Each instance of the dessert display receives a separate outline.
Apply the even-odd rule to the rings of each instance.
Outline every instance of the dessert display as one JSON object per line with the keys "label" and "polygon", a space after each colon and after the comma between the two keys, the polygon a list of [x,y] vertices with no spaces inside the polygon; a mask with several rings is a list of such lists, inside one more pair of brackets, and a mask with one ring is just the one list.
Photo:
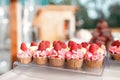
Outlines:
{"label": "dessert display", "polygon": [[[18,62],[23,64],[24,65],[30,65],[35,66],[35,65],[39,67],[42,66],[50,68],[66,70],[74,70],[80,72],[87,73],[87,70],[89,75],[90,73],[94,74],[91,72],[89,72],[88,69],[89,68],[94,71],[95,75],[98,74],[98,75],[102,73],[103,67],[104,64],[103,64],[105,56],[106,56],[106,50],[105,46],[101,43],[90,43],[86,42],[78,43],[74,41],[71,40],[67,43],[63,41],[55,41],[51,43],[48,41],[40,41],[40,43],[38,44],[34,42],[33,41],[28,49],[25,44],[26,43],[22,43],[20,49],[17,54]],[[30,48],[34,46],[36,47],[34,48]],[[100,70],[95,72],[94,70]],[[36,48],[37,46],[37,50]]]}
{"label": "dessert display", "polygon": [[32,55],[30,51],[27,47],[25,43],[22,43],[20,49],[17,54],[17,58],[20,63],[26,64],[31,62],[32,60]]}
{"label": "dessert display", "polygon": [[106,50],[105,46],[100,43],[92,43],[94,44],[89,44],[87,52],[85,55],[85,65],[90,68],[101,68],[102,67],[104,58],[106,54]]}
{"label": "dessert display", "polygon": [[109,50],[111,58],[115,60],[120,61],[120,41],[118,40],[115,41],[114,40],[109,48]]}
{"label": "dessert display", "polygon": [[70,50],[71,51],[67,51],[66,56],[66,61],[67,59],[66,64],[68,68],[71,68],[76,69],[81,68],[83,64],[83,60],[85,52],[84,50],[83,52],[84,48],[83,50],[82,45],[73,41],[69,41],[68,46]]}
{"label": "dessert display", "polygon": [[113,37],[111,33],[111,30],[110,30],[108,25],[106,21],[104,20],[99,20],[98,25],[97,23],[96,29],[93,30],[92,34],[93,36],[90,42],[90,43],[94,43],[101,42],[102,43],[108,48],[111,43],[112,43],[113,39]]}
{"label": "dessert display", "polygon": [[36,64],[47,64],[48,62],[48,57],[49,51],[48,53],[47,48],[51,47],[50,46],[50,43],[47,41],[41,41],[39,45],[37,50],[35,50],[33,55],[33,59]]}

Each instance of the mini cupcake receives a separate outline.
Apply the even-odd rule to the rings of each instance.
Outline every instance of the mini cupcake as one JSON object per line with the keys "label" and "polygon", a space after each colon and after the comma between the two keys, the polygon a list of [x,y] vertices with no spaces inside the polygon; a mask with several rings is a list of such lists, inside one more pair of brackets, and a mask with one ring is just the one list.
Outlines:
{"label": "mini cupcake", "polygon": [[68,46],[70,49],[70,51],[66,53],[66,61],[67,59],[66,64],[67,68],[76,69],[78,69],[82,67],[83,63],[84,52],[81,50],[81,45],[76,43],[77,42],[69,41]]}
{"label": "mini cupcake", "polygon": [[100,44],[100,45],[93,43],[94,44],[90,44],[88,49],[87,54],[86,52],[84,59],[85,57],[85,65],[90,68],[101,68],[103,65],[103,61],[106,54],[106,50],[104,45]]}
{"label": "mini cupcake", "polygon": [[113,42],[109,48],[109,50],[111,58],[115,60],[120,61],[120,42],[117,40]]}
{"label": "mini cupcake", "polygon": [[48,57],[47,57],[49,53],[49,51],[47,51],[47,48],[51,47],[50,46],[50,42],[46,41],[41,41],[39,45],[38,50],[35,51],[33,55],[34,62],[37,64],[44,64],[44,65],[48,63]]}
{"label": "mini cupcake", "polygon": [[60,41],[54,41],[53,43],[53,47],[54,47],[51,52],[51,54],[49,54],[49,62],[50,66],[59,67],[63,67],[64,66],[65,58],[66,49],[64,48],[66,48],[66,44],[64,42]]}
{"label": "mini cupcake", "polygon": [[19,62],[25,64],[30,63],[32,60],[32,55],[29,49],[27,48],[25,43],[22,43],[20,49],[17,54],[18,63]]}

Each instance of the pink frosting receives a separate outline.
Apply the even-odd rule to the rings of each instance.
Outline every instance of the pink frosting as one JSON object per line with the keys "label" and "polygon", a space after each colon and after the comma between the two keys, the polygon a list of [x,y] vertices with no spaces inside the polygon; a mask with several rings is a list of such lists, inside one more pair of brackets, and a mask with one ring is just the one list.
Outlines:
{"label": "pink frosting", "polygon": [[120,47],[115,46],[111,46],[109,49],[109,50],[111,53],[112,54],[120,54]]}
{"label": "pink frosting", "polygon": [[103,60],[104,57],[103,54],[99,53],[100,52],[95,52],[94,54],[88,51],[85,55],[85,57],[84,58],[88,60]]}
{"label": "pink frosting", "polygon": [[66,56],[67,60],[74,59],[82,59],[84,57],[84,53],[79,49],[76,51],[72,50],[72,52],[68,51],[66,54]]}
{"label": "pink frosting", "polygon": [[45,51],[40,51],[36,50],[33,55],[33,57],[47,57],[47,56],[49,53],[49,51],[43,50]]}
{"label": "pink frosting", "polygon": [[65,55],[67,51],[68,50],[62,49],[58,51],[57,51],[53,49],[50,51],[49,57],[54,58],[63,58],[64,60],[65,57]]}
{"label": "pink frosting", "polygon": [[32,57],[32,55],[29,49],[28,49],[25,51],[24,51],[20,49],[17,54],[17,57],[25,58],[28,57]]}

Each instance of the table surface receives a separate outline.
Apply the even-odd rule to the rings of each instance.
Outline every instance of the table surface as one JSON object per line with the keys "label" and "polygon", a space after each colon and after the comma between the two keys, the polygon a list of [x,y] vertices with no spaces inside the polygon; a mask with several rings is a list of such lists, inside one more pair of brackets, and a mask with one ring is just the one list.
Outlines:
{"label": "table surface", "polygon": [[46,69],[48,68],[38,67],[40,68],[36,67],[37,68],[26,66],[27,67],[23,66],[16,66],[15,68],[8,72],[0,76],[0,79],[3,80],[81,80],[79,79],[84,80],[90,80],[88,79],[95,80],[120,80],[120,62],[111,61],[110,60],[109,65],[108,64],[105,68],[102,76],[94,76],[83,74],[64,71],[49,69],[50,68]]}

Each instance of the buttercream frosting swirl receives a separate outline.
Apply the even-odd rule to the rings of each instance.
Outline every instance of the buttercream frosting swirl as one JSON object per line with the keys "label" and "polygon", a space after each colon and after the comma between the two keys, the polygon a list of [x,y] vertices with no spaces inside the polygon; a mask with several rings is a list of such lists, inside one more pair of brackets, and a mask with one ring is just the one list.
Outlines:
{"label": "buttercream frosting swirl", "polygon": [[32,55],[29,49],[28,49],[25,51],[24,51],[20,49],[17,54],[17,57],[22,58],[32,57]]}

